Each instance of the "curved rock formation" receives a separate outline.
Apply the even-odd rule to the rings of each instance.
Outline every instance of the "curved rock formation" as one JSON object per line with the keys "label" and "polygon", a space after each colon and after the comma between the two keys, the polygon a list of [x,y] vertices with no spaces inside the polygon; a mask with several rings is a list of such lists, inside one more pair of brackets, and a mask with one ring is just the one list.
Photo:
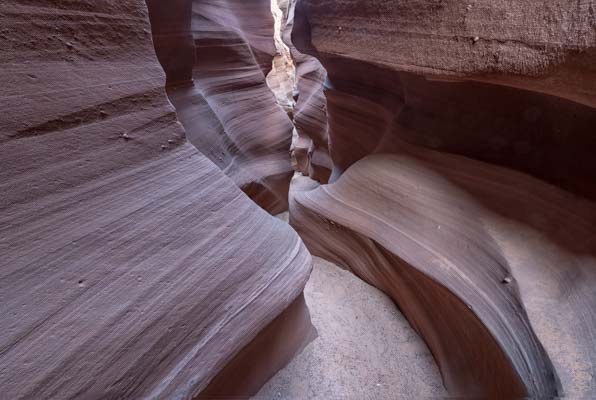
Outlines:
{"label": "curved rock formation", "polygon": [[[287,209],[293,154],[298,175],[293,184],[290,221],[313,253],[337,262],[391,296],[431,351],[450,396],[472,398],[596,398],[596,142],[596,1],[487,1],[283,0],[287,15],[285,38],[297,67],[296,99],[287,95],[295,82],[276,81],[286,87],[287,115],[266,83],[276,51],[270,0],[24,0],[0,2],[0,190],[0,396],[12,399],[97,398],[207,398],[251,395],[314,336],[302,293],[311,270],[312,258],[297,233],[270,215]],[[293,127],[288,114],[293,118],[298,137],[290,151]]]}
{"label": "curved rock formation", "polygon": [[217,165],[262,207],[274,214],[287,210],[288,185],[293,171],[289,155],[293,125],[281,108],[276,105],[274,96],[266,83],[265,76],[269,73],[275,50],[273,39],[273,19],[268,0],[230,0],[222,1],[194,0],[180,1],[172,5],[156,0],[148,0],[157,54],[168,76],[168,95],[175,108],[191,142]]}
{"label": "curved rock formation", "polygon": [[314,189],[297,184],[291,211],[291,222],[313,253],[347,266],[360,277],[392,296],[431,349],[441,369],[450,394],[467,397],[486,396],[502,398],[545,397],[565,394],[586,399],[594,394],[593,379],[589,371],[596,361],[594,336],[595,316],[589,310],[596,308],[596,206],[522,174],[463,158],[404,146],[402,154],[369,156],[355,164],[333,184]]}
{"label": "curved rock formation", "polygon": [[292,331],[291,342],[277,336],[285,350],[252,367],[261,371],[260,383],[309,338],[308,315],[299,298],[312,266],[310,256],[296,233],[251,202],[214,164],[185,140],[185,133],[165,95],[163,72],[155,57],[146,5],[141,0],[68,1],[27,0],[0,4],[1,35],[0,60],[0,111],[0,190],[0,315],[0,397],[15,399],[86,398],[191,398],[201,392],[249,344],[259,340],[258,333],[272,323],[283,332]]}
{"label": "curved rock formation", "polygon": [[352,273],[318,257],[314,257],[312,274],[305,288],[304,294],[313,324],[317,330],[317,338],[312,342],[284,368],[277,373],[258,393],[255,399],[307,399],[311,400],[342,399],[443,399],[448,397],[438,369],[428,348],[390,298],[360,279]]}
{"label": "curved rock formation", "polygon": [[313,253],[348,266],[358,275],[391,295],[430,347],[440,367],[450,395],[467,397],[551,397],[561,395],[582,398],[596,397],[596,386],[591,371],[596,363],[595,335],[596,239],[595,204],[572,194],[596,200],[596,138],[592,133],[596,120],[595,54],[596,44],[596,3],[543,2],[429,1],[301,0],[297,3],[292,38],[299,51],[317,57],[327,71],[325,94],[327,100],[329,153],[333,162],[332,184],[315,189],[314,182],[297,180],[290,219]]}

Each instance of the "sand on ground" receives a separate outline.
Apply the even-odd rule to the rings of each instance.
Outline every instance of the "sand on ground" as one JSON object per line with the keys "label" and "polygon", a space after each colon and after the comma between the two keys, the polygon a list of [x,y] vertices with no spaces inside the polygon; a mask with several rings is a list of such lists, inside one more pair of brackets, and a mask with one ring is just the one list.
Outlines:
{"label": "sand on ground", "polygon": [[391,300],[377,289],[367,284],[351,273],[323,259],[314,257],[314,265],[311,277],[305,289],[305,296],[318,337],[312,342],[288,365],[274,376],[254,398],[259,399],[417,399],[444,398],[446,394],[437,366],[429,350]]}

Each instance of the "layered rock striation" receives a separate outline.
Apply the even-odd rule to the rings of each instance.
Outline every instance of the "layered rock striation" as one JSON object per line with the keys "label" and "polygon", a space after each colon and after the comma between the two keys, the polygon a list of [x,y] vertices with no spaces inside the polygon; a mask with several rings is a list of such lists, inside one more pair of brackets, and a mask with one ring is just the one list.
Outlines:
{"label": "layered rock striation", "polygon": [[[310,322],[301,294],[311,269],[311,257],[295,232],[254,204],[208,157],[193,148],[164,92],[165,76],[155,56],[146,4],[139,0],[68,1],[32,0],[0,3],[0,85],[4,88],[0,98],[0,189],[0,315],[0,397],[15,399],[96,398],[193,398],[230,371],[226,367],[258,348],[260,358],[252,358],[251,374],[230,374],[227,386],[210,391],[218,395],[251,394],[311,337]],[[264,76],[256,62],[256,71],[245,69],[241,76]],[[275,353],[261,344],[264,339],[278,341]],[[184,70],[175,65],[166,67],[167,72]]]}
{"label": "layered rock striation", "polygon": [[578,5],[553,1],[546,6],[538,2],[522,6],[506,2],[476,2],[472,4],[456,1],[436,3],[431,1],[383,3],[352,0],[333,2],[298,2],[293,41],[299,50],[317,56],[328,71],[328,91],[330,150],[337,176],[363,156],[375,152],[391,152],[394,137],[433,149],[455,153],[523,171],[587,197],[596,198],[596,163],[591,155],[596,148],[591,131],[596,122],[594,114],[594,53],[596,46],[594,4],[590,1]]}
{"label": "layered rock striation", "polygon": [[[9,398],[204,398],[252,395],[315,335],[302,293],[311,270],[310,252],[342,265],[392,298],[431,351],[449,396],[467,398],[595,398],[596,330],[596,119],[596,2],[451,1],[307,0],[281,2],[284,23],[275,28],[269,0],[25,1],[0,3],[0,111],[0,251],[0,393]],[[289,208],[292,229],[269,215]],[[430,389],[410,393],[444,393],[434,380]],[[298,172],[289,191],[293,166]]]}
{"label": "layered rock striation", "polygon": [[347,267],[392,297],[429,346],[441,370],[446,387],[452,396],[510,398],[567,396],[587,399],[596,395],[596,385],[591,372],[596,362],[593,339],[595,331],[596,243],[595,205],[596,193],[596,138],[591,134],[596,123],[594,65],[595,34],[594,2],[570,3],[554,1],[533,3],[434,1],[396,2],[348,0],[328,1],[298,0],[291,39],[299,51],[318,58],[328,73],[324,93],[327,104],[329,152],[332,162],[331,184],[320,186],[304,177],[295,181],[290,220],[313,253]]}
{"label": "layered rock striation", "polygon": [[406,147],[401,154],[368,156],[354,165],[333,184],[315,188],[307,182],[295,183],[290,222],[303,238],[312,253],[346,266],[360,277],[390,295],[430,347],[440,368],[449,394],[464,397],[506,397],[571,395],[587,399],[594,391],[590,369],[594,362],[593,342],[594,316],[588,311],[594,307],[596,274],[595,237],[596,205],[516,172],[456,156]]}

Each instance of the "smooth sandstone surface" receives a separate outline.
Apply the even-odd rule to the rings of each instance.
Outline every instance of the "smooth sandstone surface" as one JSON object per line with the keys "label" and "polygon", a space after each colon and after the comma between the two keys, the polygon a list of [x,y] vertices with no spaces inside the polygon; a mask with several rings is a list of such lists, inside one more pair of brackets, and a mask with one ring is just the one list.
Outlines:
{"label": "smooth sandstone surface", "polygon": [[[596,398],[596,135],[596,1],[485,1],[281,0],[285,32],[276,31],[268,0],[24,0],[0,2],[0,316],[0,395],[11,399],[98,398],[205,398],[253,395],[279,370],[260,397],[349,397],[566,398]],[[276,86],[297,89],[283,110],[265,81],[283,36],[296,66],[296,77],[277,75]],[[354,276],[316,258],[315,273],[302,296],[313,263],[309,252],[350,269]],[[268,215],[288,209],[292,228]],[[296,177],[288,193],[293,168],[310,177]],[[320,332],[315,340],[307,305]],[[396,311],[388,298],[397,303],[407,322]]]}
{"label": "smooth sandstone surface", "polygon": [[572,398],[592,398],[596,392],[592,371],[596,358],[594,338],[596,287],[596,205],[523,174],[464,158],[404,145],[402,154],[369,156],[352,166],[334,184],[319,186],[301,177],[294,186],[290,220],[312,253],[348,267],[356,274],[392,297],[432,351],[440,368],[450,396],[483,396],[502,398],[568,396]]}
{"label": "smooth sandstone surface", "polygon": [[0,393],[9,399],[108,398],[194,398],[264,329],[298,299],[311,271],[311,257],[296,233],[255,205],[217,166],[185,140],[185,132],[164,92],[165,76],[155,57],[146,5],[141,0],[59,1],[30,0],[0,3],[0,86],[4,87],[0,99],[0,191],[0,316]]}
{"label": "smooth sandstone surface", "polygon": [[290,219],[312,253],[345,266],[392,297],[433,352],[450,396],[503,398],[568,396],[572,398],[593,398],[596,392],[594,338],[596,323],[594,311],[596,176],[595,158],[596,92],[594,87],[595,3],[483,1],[435,1],[393,2],[354,0],[322,1],[298,0],[291,39],[298,50],[318,58],[327,71],[326,92],[329,152],[333,166],[329,185],[320,187],[304,178],[295,183]]}

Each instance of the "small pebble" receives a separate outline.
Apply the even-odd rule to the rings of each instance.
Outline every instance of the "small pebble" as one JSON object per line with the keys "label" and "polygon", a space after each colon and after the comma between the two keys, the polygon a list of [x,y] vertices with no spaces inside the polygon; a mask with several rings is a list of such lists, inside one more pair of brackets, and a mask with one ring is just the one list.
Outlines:
{"label": "small pebble", "polygon": [[165,145],[161,145],[161,149],[164,150],[168,147]]}
{"label": "small pebble", "polygon": [[74,47],[74,45],[70,42],[66,42],[66,46],[70,49],[73,49]]}
{"label": "small pebble", "polygon": [[473,38],[473,42],[476,43],[478,42],[480,38],[477,36]]}
{"label": "small pebble", "polygon": [[122,135],[122,139],[123,138],[126,140],[130,140],[131,138],[127,133],[123,133]]}
{"label": "small pebble", "polygon": [[506,276],[502,281],[502,283],[507,284],[511,283],[512,281],[512,277],[510,276]]}
{"label": "small pebble", "polygon": [[106,117],[108,116],[108,113],[102,110],[101,109],[100,114],[101,116],[105,118]]}
{"label": "small pebble", "polygon": [[173,139],[169,139],[168,142],[169,144],[173,144],[174,142],[174,140]]}

